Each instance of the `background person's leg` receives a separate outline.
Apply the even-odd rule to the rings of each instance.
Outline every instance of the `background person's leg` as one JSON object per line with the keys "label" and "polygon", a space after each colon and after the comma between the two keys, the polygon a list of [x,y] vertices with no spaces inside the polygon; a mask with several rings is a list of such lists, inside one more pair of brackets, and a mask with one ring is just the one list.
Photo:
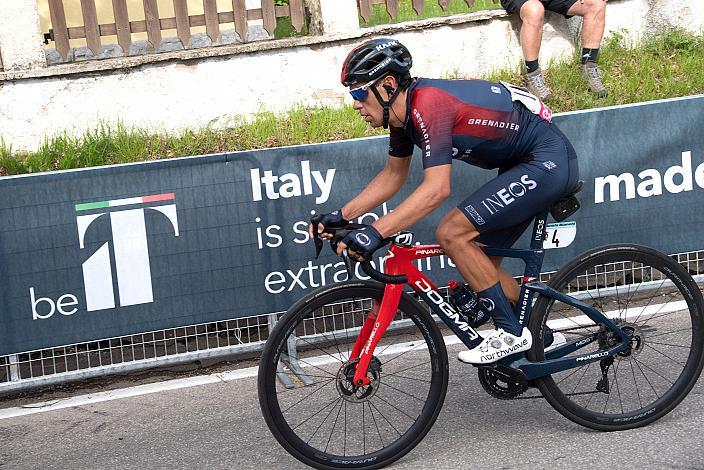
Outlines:
{"label": "background person's leg", "polygon": [[608,94],[601,80],[601,72],[597,65],[597,57],[604,31],[605,25],[605,20],[606,4],[605,0],[578,0],[568,10],[567,15],[572,16],[582,16],[583,20],[581,37],[582,43],[582,66],[583,72],[588,82],[590,90],[601,97],[605,97]]}
{"label": "background person's leg", "polygon": [[538,60],[542,38],[542,32],[544,21],[545,8],[539,0],[529,0],[520,7],[520,16],[522,23],[519,36],[524,59],[526,62]]}

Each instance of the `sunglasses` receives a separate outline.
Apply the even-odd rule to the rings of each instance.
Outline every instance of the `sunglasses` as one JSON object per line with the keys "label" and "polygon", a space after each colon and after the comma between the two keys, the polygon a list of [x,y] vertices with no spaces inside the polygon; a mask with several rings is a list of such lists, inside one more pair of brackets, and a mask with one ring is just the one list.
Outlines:
{"label": "sunglasses", "polygon": [[361,102],[367,99],[369,93],[368,89],[378,80],[378,78],[371,81],[357,88],[350,90],[349,92],[353,99]]}

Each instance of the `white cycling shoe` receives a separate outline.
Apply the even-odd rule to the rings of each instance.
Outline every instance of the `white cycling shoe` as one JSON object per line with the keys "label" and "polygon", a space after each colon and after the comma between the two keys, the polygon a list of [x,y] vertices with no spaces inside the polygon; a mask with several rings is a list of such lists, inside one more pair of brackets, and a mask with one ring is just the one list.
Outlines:
{"label": "white cycling shoe", "polygon": [[461,351],[458,355],[458,359],[463,362],[476,365],[489,364],[497,361],[510,355],[529,350],[532,345],[532,336],[527,328],[523,328],[521,336],[516,336],[506,332],[502,329],[495,330],[477,346],[471,350]]}

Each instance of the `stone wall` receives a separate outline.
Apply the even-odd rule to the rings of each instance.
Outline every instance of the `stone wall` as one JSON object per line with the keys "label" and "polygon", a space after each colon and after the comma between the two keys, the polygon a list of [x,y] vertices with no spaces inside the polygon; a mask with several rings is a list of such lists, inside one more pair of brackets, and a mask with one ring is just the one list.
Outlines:
{"label": "stone wall", "polygon": [[[273,40],[48,66],[39,41],[40,36],[34,0],[0,1],[0,51],[5,69],[0,75],[0,137],[15,150],[35,150],[45,138],[64,132],[80,135],[104,122],[174,133],[189,128],[229,126],[262,110],[283,112],[297,105],[312,106],[317,105],[338,106],[350,99],[339,83],[339,72],[342,61],[352,46],[369,37],[394,36],[406,45],[414,55],[413,75],[422,76],[482,76],[490,69],[520,64],[521,55],[518,39],[520,21],[498,10],[408,22],[371,28],[360,28],[357,22],[355,0],[309,0],[312,34],[308,37]],[[607,34],[619,30],[634,41],[665,28],[680,27],[700,33],[704,25],[704,2],[697,0],[613,0],[607,4]],[[561,60],[572,54],[578,42],[580,18],[566,20],[559,15],[548,14],[540,61]]]}

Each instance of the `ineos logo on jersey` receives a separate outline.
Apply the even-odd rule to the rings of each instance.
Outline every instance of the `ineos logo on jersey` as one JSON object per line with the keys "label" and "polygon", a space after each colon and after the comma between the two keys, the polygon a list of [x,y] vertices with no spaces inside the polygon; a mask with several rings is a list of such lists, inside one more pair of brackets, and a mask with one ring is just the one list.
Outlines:
{"label": "ineos logo on jersey", "polygon": [[371,242],[368,236],[362,233],[358,233],[360,234],[356,234],[355,238],[358,243],[364,246],[368,246]]}
{"label": "ineos logo on jersey", "polygon": [[527,192],[536,188],[538,184],[527,175],[522,175],[519,181],[512,182],[506,187],[501,189],[491,196],[482,201],[482,205],[488,210],[491,215],[498,213],[502,209],[513,203],[515,199],[524,196]]}

